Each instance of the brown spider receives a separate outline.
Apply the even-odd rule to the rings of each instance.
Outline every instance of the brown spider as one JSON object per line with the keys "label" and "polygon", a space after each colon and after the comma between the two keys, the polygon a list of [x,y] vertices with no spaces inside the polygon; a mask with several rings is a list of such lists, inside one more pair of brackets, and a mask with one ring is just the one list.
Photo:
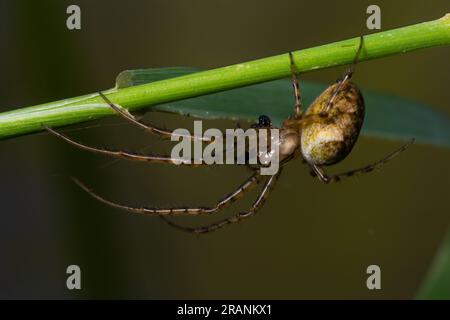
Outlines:
{"label": "brown spider", "polygon": [[[238,222],[253,215],[262,207],[270,192],[281,174],[282,168],[286,163],[301,156],[304,162],[310,166],[313,175],[325,183],[336,182],[346,177],[369,172],[389,161],[403,151],[412,143],[414,139],[379,161],[363,167],[338,174],[328,175],[322,167],[335,164],[343,160],[351,151],[358,137],[364,118],[364,102],[362,94],[356,85],[350,81],[363,46],[363,37],[361,37],[354,61],[341,79],[326,89],[312,104],[304,114],[302,106],[297,71],[291,52],[289,55],[295,99],[295,113],[291,117],[284,121],[279,133],[279,152],[280,170],[274,175],[266,177],[261,175],[259,171],[260,165],[247,165],[253,172],[252,176],[248,179],[233,192],[218,202],[212,207],[191,207],[162,209],[142,207],[134,207],[113,202],[102,197],[87,187],[77,179],[73,178],[74,182],[96,199],[108,205],[135,213],[156,215],[162,218],[170,225],[185,231],[201,234],[216,230],[230,224]],[[259,194],[250,209],[230,217],[208,225],[199,227],[189,227],[181,226],[169,220],[166,216],[184,215],[188,216],[209,215],[216,213],[241,196],[252,187],[263,180],[264,184]],[[79,143],[48,127],[43,126],[52,134],[79,148],[89,151],[112,156],[150,162],[173,163],[177,160],[170,157],[138,154],[96,148]],[[100,92],[100,96],[120,115],[132,123],[152,133],[158,134],[164,137],[171,137],[174,133],[149,126],[140,122],[125,109],[112,103],[107,97]],[[267,116],[260,116],[258,124],[251,126],[259,130],[271,128],[275,128]],[[188,165],[197,166],[200,164],[183,163]],[[197,137],[187,136],[191,139],[200,139]]]}

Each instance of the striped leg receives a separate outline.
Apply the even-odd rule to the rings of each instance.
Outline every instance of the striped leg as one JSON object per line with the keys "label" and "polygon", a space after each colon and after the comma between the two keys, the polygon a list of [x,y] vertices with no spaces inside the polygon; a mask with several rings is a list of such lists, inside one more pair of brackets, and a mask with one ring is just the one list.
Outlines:
{"label": "striped leg", "polygon": [[259,173],[255,171],[253,175],[248,179],[233,192],[218,202],[213,207],[195,208],[173,208],[161,209],[142,207],[134,207],[118,203],[108,200],[97,194],[77,179],[72,177],[72,179],[75,183],[94,198],[104,203],[113,207],[140,214],[164,216],[171,215],[185,215],[189,216],[208,215],[215,213],[219,211],[240,197],[253,186],[259,182]]}
{"label": "striped leg", "polygon": [[293,53],[289,52],[290,64],[292,76],[292,83],[294,91],[295,101],[295,116],[296,118],[300,118],[303,112],[302,108],[301,97],[300,89],[298,79],[298,71],[295,65],[292,54]]}
{"label": "striped leg", "polygon": [[344,178],[354,176],[359,174],[366,173],[370,172],[380,167],[397,156],[402,152],[408,148],[414,141],[414,138],[412,140],[384,158],[374,163],[361,168],[356,169],[348,171],[343,173],[331,175],[327,175],[323,169],[323,168],[313,164],[310,164],[311,168],[316,176],[324,183],[337,182]]}
{"label": "striped leg", "polygon": [[185,227],[177,224],[173,222],[165,217],[161,216],[169,225],[186,232],[194,233],[199,234],[203,234],[215,231],[226,226],[227,225],[239,222],[254,215],[264,204],[279,177],[281,173],[281,167],[279,172],[267,179],[267,180],[259,195],[249,210],[245,211],[226,219],[205,226],[197,227]]}
{"label": "striped leg", "polygon": [[105,96],[100,90],[99,94],[112,109],[121,116],[130,122],[152,133],[157,134],[161,136],[169,139],[173,136],[182,137],[187,137],[193,140],[198,140],[211,142],[211,139],[202,137],[195,137],[190,135],[186,135],[176,134],[170,131],[168,131],[151,126],[149,126],[139,121],[126,109],[122,107],[111,102],[107,96]]}
{"label": "striped leg", "polygon": [[163,163],[178,164],[194,166],[207,166],[203,162],[199,164],[193,163],[193,161],[179,158],[174,158],[165,156],[143,155],[137,154],[121,151],[102,149],[89,146],[83,144],[73,140],[70,138],[58,132],[51,128],[44,125],[44,128],[50,133],[74,146],[84,150],[92,152],[111,156],[121,158],[125,158],[133,160],[143,161],[155,163]]}
{"label": "striped leg", "polygon": [[333,94],[330,98],[326,106],[321,113],[323,114],[327,114],[329,112],[333,105],[335,99],[345,83],[351,79],[355,70],[359,57],[363,47],[364,37],[360,35],[360,40],[358,48],[354,59],[348,70],[346,72],[344,76],[340,81]]}

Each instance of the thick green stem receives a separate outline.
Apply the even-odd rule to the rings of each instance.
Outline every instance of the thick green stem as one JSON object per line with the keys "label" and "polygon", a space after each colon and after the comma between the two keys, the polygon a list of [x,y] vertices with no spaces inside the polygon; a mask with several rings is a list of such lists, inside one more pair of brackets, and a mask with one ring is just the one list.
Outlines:
{"label": "thick green stem", "polygon": [[[290,66],[288,54],[282,54],[275,56],[256,60],[147,84],[121,89],[116,88],[105,91],[111,100],[130,110],[134,110],[153,105],[250,85],[290,76]],[[42,130],[42,123],[54,127],[78,123],[99,118],[113,114],[113,112],[96,93],[78,97],[6,112],[0,114],[0,139],[38,131]],[[436,20],[364,36],[364,47],[360,57],[360,61],[368,60],[430,47],[446,45],[450,45],[450,14]],[[352,63],[359,43],[359,37],[351,39],[293,52],[293,56],[298,70],[303,72]]]}

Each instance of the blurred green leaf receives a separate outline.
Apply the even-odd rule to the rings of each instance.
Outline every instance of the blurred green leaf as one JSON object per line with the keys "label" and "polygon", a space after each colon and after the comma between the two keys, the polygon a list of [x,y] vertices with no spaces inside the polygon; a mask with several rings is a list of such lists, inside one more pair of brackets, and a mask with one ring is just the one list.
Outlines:
{"label": "blurred green leaf", "polygon": [[419,292],[417,298],[420,299],[450,299],[450,231],[442,243],[440,248],[431,266]]}
{"label": "blurred green leaf", "polygon": [[[152,110],[176,113],[207,119],[219,118],[255,122],[260,115],[268,115],[276,125],[281,126],[282,121],[292,114],[294,107],[294,99],[290,79],[283,79],[231,90],[164,104],[153,106]],[[362,89],[366,104],[366,118],[363,126],[362,135],[400,140],[409,140],[414,137],[419,142],[450,147],[450,121],[447,116],[425,105],[402,98]],[[122,88],[189,74],[200,70],[192,68],[177,67],[173,68],[128,70],[119,74],[116,83],[116,88]],[[301,81],[301,86],[303,105],[308,106],[328,85]]]}

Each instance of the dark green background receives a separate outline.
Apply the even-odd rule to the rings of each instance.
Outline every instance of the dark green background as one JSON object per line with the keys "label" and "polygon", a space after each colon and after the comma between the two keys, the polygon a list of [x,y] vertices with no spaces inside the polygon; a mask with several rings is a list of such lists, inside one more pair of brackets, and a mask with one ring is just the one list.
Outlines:
{"label": "dark green background", "polygon": [[[78,176],[104,195],[128,203],[158,205],[208,205],[228,193],[244,179],[245,169],[228,166],[218,168],[194,169],[120,161],[106,166],[110,159],[79,151],[46,134],[37,134],[0,142],[1,183],[0,264],[0,298],[365,298],[413,298],[449,225],[449,150],[416,144],[380,171],[332,185],[324,185],[309,176],[307,168],[296,162],[288,166],[264,209],[252,220],[200,238],[170,228],[157,218],[130,215],[97,202],[67,180],[70,175]],[[1,55],[0,110],[4,111],[113,87],[115,76],[124,69],[174,66],[217,67],[344,39],[370,32],[365,28],[366,8],[370,3],[381,6],[383,30],[439,18],[449,11],[448,1],[242,1],[134,1],[0,1],[0,49]],[[359,64],[355,78],[362,88],[383,91],[425,103],[449,115],[449,48],[436,48]],[[158,152],[170,151],[170,145],[126,125],[69,132],[76,138],[95,145]],[[398,147],[400,143],[362,137],[349,158],[330,171],[342,170],[372,162]],[[192,119],[151,113],[146,116],[150,122],[172,128],[191,126]],[[75,263],[82,268],[82,291],[72,292],[65,288],[65,268]],[[82,9],[82,31],[68,31],[65,26],[66,6],[77,3]],[[369,291],[366,287],[366,267],[371,264],[381,265],[382,291]],[[343,72],[344,67],[304,74],[300,79],[331,82]],[[250,196],[218,216],[232,214],[250,204]],[[210,127],[235,127],[235,122],[208,121]],[[95,123],[100,125],[124,122],[110,119]],[[197,223],[206,219],[179,219],[186,223]]]}

